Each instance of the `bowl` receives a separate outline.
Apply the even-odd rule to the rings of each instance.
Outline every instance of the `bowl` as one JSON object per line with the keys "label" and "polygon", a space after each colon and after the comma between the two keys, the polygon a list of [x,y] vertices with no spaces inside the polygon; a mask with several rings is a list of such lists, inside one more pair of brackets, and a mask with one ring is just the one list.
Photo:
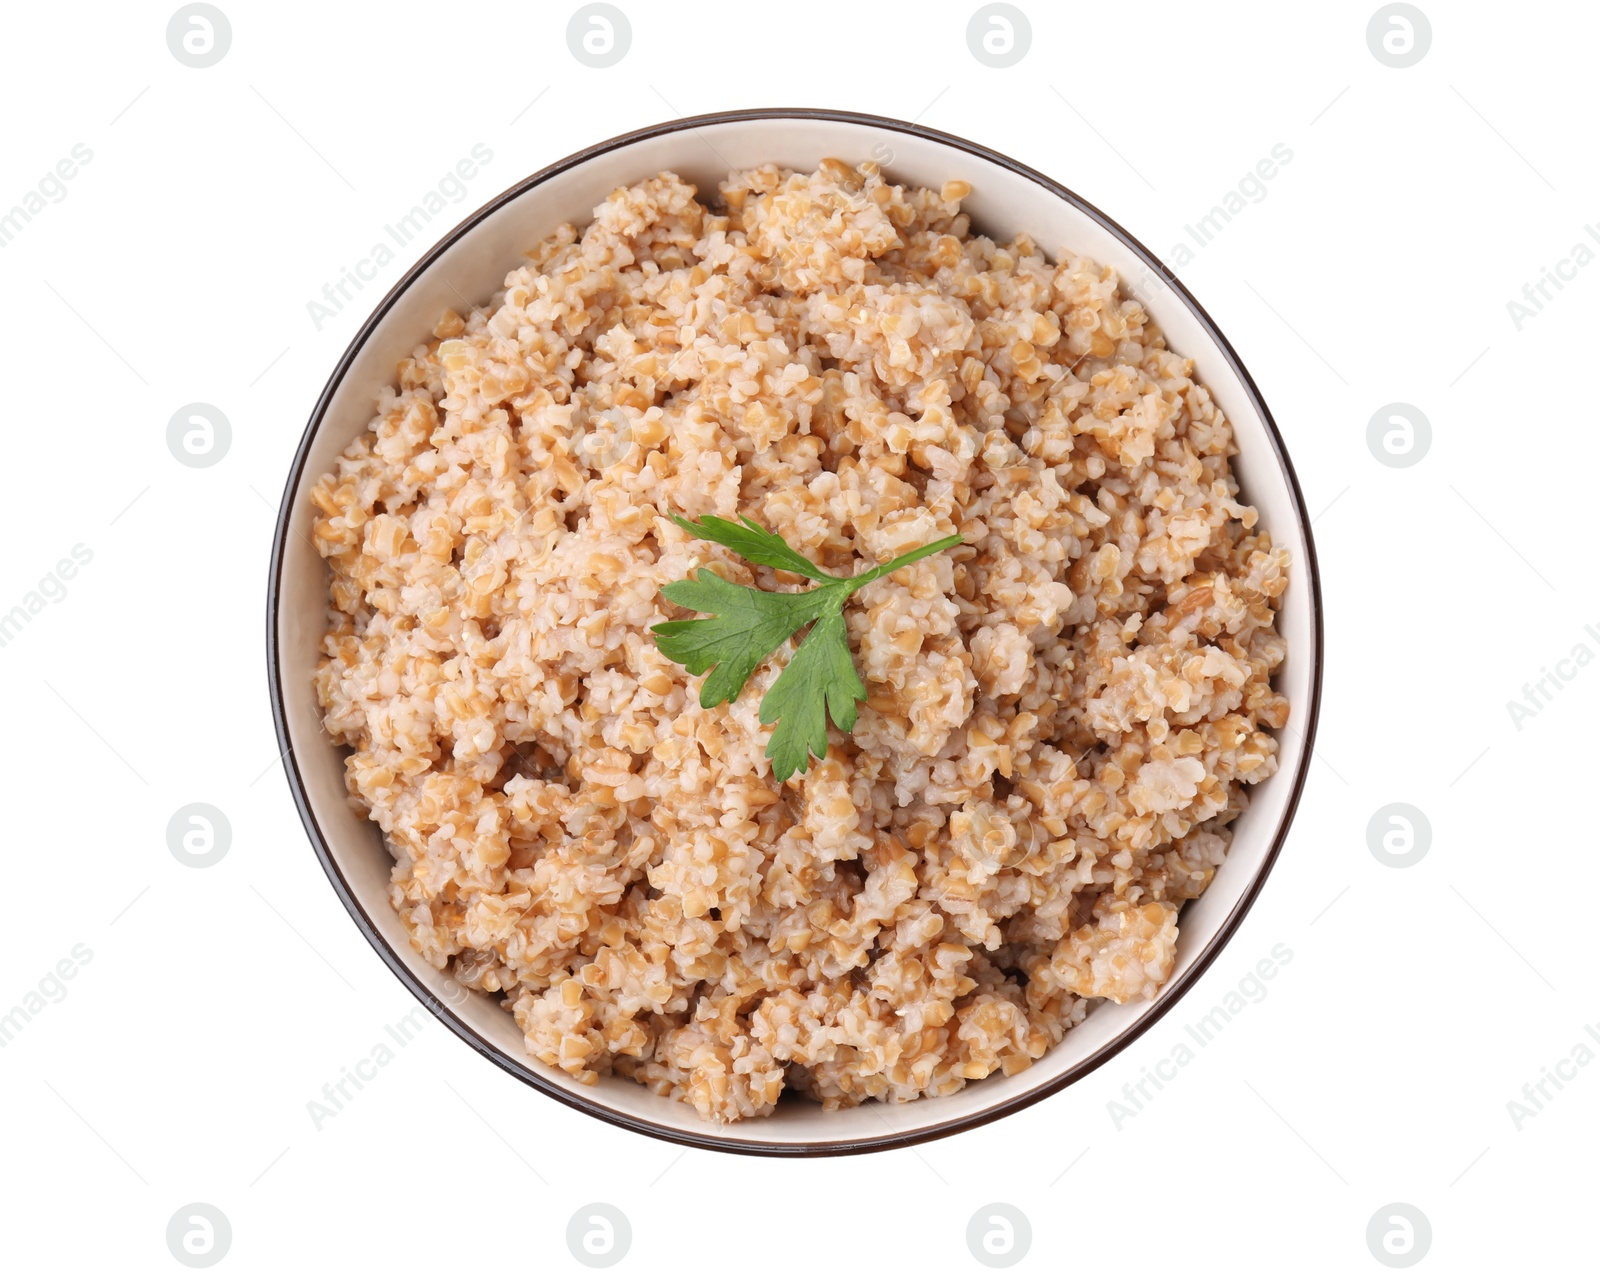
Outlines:
{"label": "bowl", "polygon": [[[1284,842],[1305,781],[1319,708],[1322,644],[1317,566],[1306,508],[1289,457],[1261,394],[1234,350],[1200,305],[1149,250],[1109,218],[1056,181],[986,147],[912,123],[846,112],[764,108],[679,119],[616,137],[557,162],[498,195],[448,233],[383,298],[339,360],[309,419],[286,484],[273,542],[267,608],[267,654],[272,706],[290,788],[320,865],[354,921],[393,973],[454,1033],[489,1060],[544,1094],[614,1125],[688,1146],[772,1156],[851,1153],[907,1146],[1013,1114],[1069,1086],[1116,1056],[1177,1003],[1226,944],[1256,899]],[[930,186],[960,178],[973,188],[964,205],[978,230],[1000,237],[1026,231],[1050,254],[1067,245],[1115,268],[1167,335],[1170,347],[1187,356],[1234,426],[1238,450],[1233,469],[1266,528],[1292,552],[1292,573],[1278,623],[1290,651],[1275,681],[1291,706],[1290,728],[1280,731],[1280,771],[1253,789],[1251,806],[1236,823],[1232,848],[1207,891],[1183,909],[1175,967],[1165,989],[1152,1001],[1119,1005],[1103,1000],[1035,1065],[1009,1078],[997,1073],[950,1096],[829,1111],[802,1099],[784,1099],[770,1116],[721,1125],[704,1122],[687,1104],[656,1095],[628,1078],[606,1076],[590,1087],[528,1056],[513,1018],[488,997],[466,990],[415,953],[387,895],[392,860],[376,827],[346,800],[343,754],[322,730],[312,682],[325,621],[327,569],[312,545],[311,486],[372,419],[375,395],[446,308],[488,300],[532,244],[561,222],[585,223],[612,189],[668,168],[708,191],[731,169],[769,162],[807,171],[829,156],[856,163],[873,158],[895,181]]]}

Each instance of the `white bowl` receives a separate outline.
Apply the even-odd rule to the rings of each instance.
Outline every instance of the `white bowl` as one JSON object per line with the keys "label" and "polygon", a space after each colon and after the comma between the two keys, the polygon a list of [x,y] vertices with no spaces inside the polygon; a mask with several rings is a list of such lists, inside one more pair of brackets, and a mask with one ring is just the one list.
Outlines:
{"label": "white bowl", "polygon": [[[1149,251],[1098,210],[1050,179],[985,147],[913,124],[844,112],[772,108],[674,120],[603,142],[529,177],[490,201],[444,237],[383,299],[341,358],[310,418],[288,479],[275,535],[268,598],[268,662],[273,708],[289,781],[313,846],[349,913],[394,973],[451,1029],[493,1062],[549,1096],[617,1125],[695,1147],[771,1155],[844,1153],[904,1146],[1010,1114],[1065,1087],[1111,1058],[1176,1004],[1225,944],[1255,899],[1284,841],[1306,776],[1318,716],[1322,649],[1319,582],[1308,517],[1289,458],[1261,396],[1237,355],[1195,300]],[[1291,704],[1291,728],[1280,732],[1280,770],[1253,790],[1251,807],[1237,822],[1231,850],[1206,893],[1183,908],[1175,969],[1154,1001],[1122,1005],[1102,1001],[1041,1060],[1015,1076],[993,1075],[946,1097],[828,1112],[807,1100],[783,1100],[771,1116],[722,1126],[704,1122],[689,1105],[658,1096],[630,1079],[607,1076],[591,1087],[528,1057],[513,1018],[486,996],[466,991],[415,953],[387,895],[392,860],[375,826],[347,803],[342,753],[322,731],[312,678],[324,629],[328,572],[311,543],[311,486],[371,420],[379,387],[392,383],[397,362],[427,338],[439,313],[466,298],[486,302],[526,250],[560,222],[585,223],[612,189],[668,168],[708,191],[732,168],[774,163],[807,171],[829,156],[855,163],[874,158],[895,181],[932,187],[957,178],[973,187],[964,204],[978,230],[1000,238],[1025,231],[1051,255],[1066,245],[1116,269],[1165,332],[1172,348],[1195,361],[1199,376],[1232,422],[1239,447],[1233,470],[1276,542],[1288,545],[1294,559],[1278,625],[1290,649],[1276,682]]]}

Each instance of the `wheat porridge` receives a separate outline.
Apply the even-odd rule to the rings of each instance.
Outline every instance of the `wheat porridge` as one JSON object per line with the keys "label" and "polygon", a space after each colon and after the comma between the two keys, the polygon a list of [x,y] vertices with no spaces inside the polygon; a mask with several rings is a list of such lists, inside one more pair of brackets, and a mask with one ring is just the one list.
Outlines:
{"label": "wheat porridge", "polygon": [[[969,226],[961,181],[921,190],[831,160],[811,174],[756,167],[702,193],[668,172],[612,193],[586,226],[563,226],[536,245],[485,308],[444,314],[378,403],[371,425],[316,487],[316,544],[331,568],[331,620],[315,685],[330,734],[348,748],[347,784],[394,854],[391,897],[418,952],[511,1011],[532,1056],[585,1082],[622,1074],[720,1121],[766,1114],[786,1090],[830,1107],[940,1095],[1037,1061],[1099,1001],[1155,997],[1172,969],[1183,903],[1208,887],[1250,786],[1273,774],[1289,705],[1270,682],[1287,649],[1274,624],[1290,561],[1238,496],[1228,421],[1114,274],[1062,245],[990,241]],[[778,595],[825,587],[941,541],[949,545],[856,588],[817,629],[818,670],[775,687],[806,635],[780,628],[734,693],[715,703],[662,634],[704,616],[663,594],[685,579]],[[743,517],[817,568],[782,570],[690,529]],[[802,712],[821,741],[781,778],[768,746]],[[855,681],[865,698],[848,702],[807,698]],[[779,694],[792,715],[770,723]]]}

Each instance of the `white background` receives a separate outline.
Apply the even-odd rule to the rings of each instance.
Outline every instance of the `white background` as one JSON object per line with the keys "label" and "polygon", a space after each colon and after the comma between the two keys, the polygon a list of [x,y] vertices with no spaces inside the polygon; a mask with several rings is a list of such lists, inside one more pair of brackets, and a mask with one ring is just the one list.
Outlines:
{"label": "white background", "polygon": [[[1600,1022],[1594,950],[1593,709],[1600,668],[1588,667],[1519,731],[1505,704],[1600,624],[1593,584],[1594,348],[1600,265],[1586,267],[1518,332],[1506,305],[1600,221],[1592,132],[1596,16],[1572,6],[1425,3],[1433,46],[1411,69],[1380,65],[1364,35],[1375,5],[1024,4],[1034,44],[1014,69],[987,69],[967,51],[968,3],[624,4],[634,44],[616,68],[580,66],[564,39],[572,4],[490,2],[369,6],[225,1],[233,45],[219,65],[191,70],[167,50],[165,5],[14,6],[7,15],[0,209],[11,206],[80,141],[94,158],[0,253],[0,342],[10,367],[0,612],[20,602],[76,543],[94,558],[1,653],[8,785],[0,1014],[81,942],[93,958],[0,1052],[6,1264],[20,1268],[177,1268],[163,1235],[175,1209],[202,1200],[227,1214],[234,1236],[223,1266],[575,1268],[564,1230],[579,1205],[606,1200],[631,1219],[630,1267],[800,1269],[857,1252],[910,1267],[973,1268],[964,1228],[981,1203],[1010,1202],[1032,1220],[1031,1269],[1130,1261],[1142,1267],[1376,1269],[1364,1232],[1376,1209],[1404,1201],[1432,1222],[1427,1268],[1533,1267],[1591,1248],[1598,1063],[1517,1128],[1506,1106]],[[823,105],[918,119],[1000,149],[1070,185],[1162,255],[1280,141],[1294,160],[1179,274],[1230,337],[1274,410],[1317,518],[1330,653],[1319,752],[1292,837],[1250,917],[1202,981],[1155,1029],[1087,1080],[1016,1117],[914,1150],[839,1160],[767,1162],[673,1148],[570,1112],[482,1062],[434,1021],[338,1116],[315,1129],[306,1105],[415,1006],[351,924],[313,858],[277,763],[265,681],[263,616],[270,531],[289,459],[324,380],[369,309],[427,244],[420,241],[320,332],[305,306],[479,141],[494,152],[449,223],[537,168],[598,140],[676,115],[753,105]],[[1116,1127],[1106,1107],[1279,942],[1294,953],[1277,980],[1138,1115]],[[168,417],[195,400],[216,404],[233,424],[232,449],[214,468],[184,468],[166,449]],[[167,851],[168,818],[194,800],[225,811],[234,840],[219,865],[193,870]],[[1424,810],[1434,839],[1419,865],[1394,870],[1368,852],[1367,820],[1393,800]],[[1432,450],[1412,468],[1383,467],[1365,444],[1369,417],[1400,400],[1432,421]]]}

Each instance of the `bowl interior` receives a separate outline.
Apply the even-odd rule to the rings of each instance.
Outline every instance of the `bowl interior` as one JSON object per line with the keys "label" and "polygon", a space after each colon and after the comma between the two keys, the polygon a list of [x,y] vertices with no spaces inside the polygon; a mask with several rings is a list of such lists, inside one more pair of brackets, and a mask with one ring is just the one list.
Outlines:
{"label": "bowl interior", "polygon": [[[1236,926],[1272,859],[1297,799],[1314,717],[1319,657],[1313,557],[1304,512],[1279,444],[1243,372],[1191,303],[1163,277],[1153,258],[1092,210],[1070,201],[1020,168],[950,138],[858,116],[742,116],[670,124],[596,148],[509,192],[458,228],[398,285],[354,342],[312,422],[286,490],[275,574],[275,695],[301,811],[345,901],[386,959],[438,1015],[500,1064],[548,1092],[603,1117],[671,1138],[714,1147],[774,1153],[859,1149],[934,1135],[996,1115],[1096,1066],[1173,1003]],[[959,178],[973,187],[965,205],[979,230],[999,237],[1025,231],[1052,257],[1067,245],[1117,269],[1227,413],[1237,434],[1236,474],[1264,524],[1294,555],[1280,622],[1290,652],[1277,681],[1291,705],[1291,728],[1280,732],[1280,772],[1253,789],[1253,804],[1238,821],[1230,854],[1206,893],[1183,910],[1176,968],[1165,992],[1153,1003],[1099,1006],[1039,1063],[1012,1077],[994,1075],[949,1097],[828,1112],[805,1101],[783,1102],[772,1116],[723,1127],[706,1124],[686,1105],[653,1095],[630,1079],[608,1078],[589,1088],[527,1057],[512,1017],[485,997],[463,991],[414,952],[386,894],[392,860],[376,828],[346,802],[342,754],[322,731],[311,680],[325,623],[327,572],[310,539],[314,515],[308,489],[371,420],[378,389],[393,382],[397,361],[423,342],[442,309],[487,301],[528,248],[563,220],[584,223],[613,188],[669,168],[710,193],[731,168],[770,163],[807,170],[828,156],[855,163],[874,158],[896,181],[933,186]]]}

